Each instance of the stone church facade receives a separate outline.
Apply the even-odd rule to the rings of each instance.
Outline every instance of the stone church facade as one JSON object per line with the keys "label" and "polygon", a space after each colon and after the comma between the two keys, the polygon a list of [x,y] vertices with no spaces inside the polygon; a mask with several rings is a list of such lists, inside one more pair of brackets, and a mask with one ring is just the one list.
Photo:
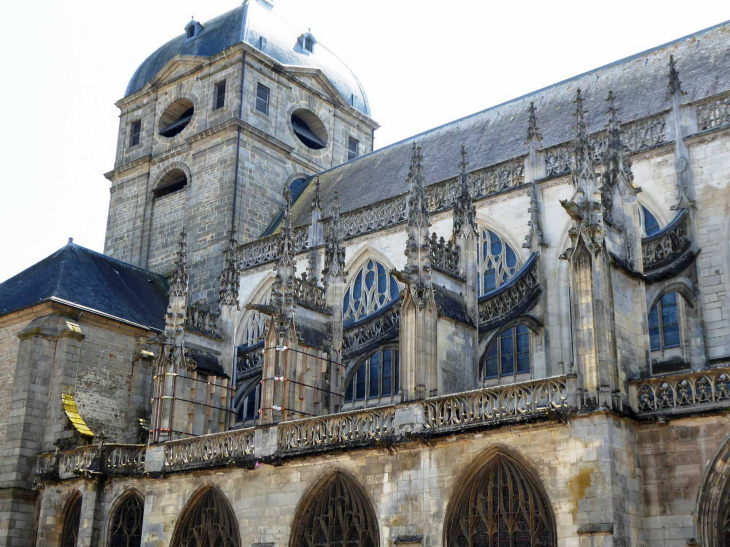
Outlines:
{"label": "stone church facade", "polygon": [[730,23],[724,23],[375,151],[368,99],[352,71],[309,32],[300,32],[280,19],[270,1],[246,0],[240,7],[204,24],[194,21],[141,65],[120,102],[120,124],[104,255],[72,243],[0,285],[0,545],[372,547],[391,546],[730,546],[730,316],[727,303],[730,255]]}

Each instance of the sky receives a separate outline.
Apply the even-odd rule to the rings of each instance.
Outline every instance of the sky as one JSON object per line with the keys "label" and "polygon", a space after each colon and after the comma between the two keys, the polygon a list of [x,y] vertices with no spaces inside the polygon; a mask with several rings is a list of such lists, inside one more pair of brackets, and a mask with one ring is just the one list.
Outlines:
{"label": "sky", "polygon": [[[433,0],[274,0],[278,14],[298,28],[306,29],[350,66],[368,94],[373,117],[381,126],[374,136],[376,149],[437,126],[730,19],[730,4],[715,0],[549,1]],[[128,81],[140,63],[157,48],[180,33],[192,16],[201,23],[237,6],[240,0],[26,0],[3,5],[3,31],[0,35],[2,82],[0,91],[0,282],[14,275],[64,246],[70,236],[77,244],[102,252],[109,202],[109,183],[103,174],[113,168],[119,113],[114,103],[123,97]]]}

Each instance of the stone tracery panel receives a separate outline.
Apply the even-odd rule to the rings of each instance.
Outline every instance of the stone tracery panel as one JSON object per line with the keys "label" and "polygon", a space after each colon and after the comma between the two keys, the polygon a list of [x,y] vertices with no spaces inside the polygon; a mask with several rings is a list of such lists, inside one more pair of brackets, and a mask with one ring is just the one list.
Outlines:
{"label": "stone tracery panel", "polygon": [[358,486],[342,472],[335,472],[310,496],[308,502],[300,510],[301,515],[296,523],[291,547],[379,547],[379,542],[376,517],[369,501]]}
{"label": "stone tracery panel", "polygon": [[135,493],[130,493],[117,507],[111,519],[110,526],[110,534],[109,547],[136,547],[141,546],[143,517],[144,513],[144,503],[141,497]]}
{"label": "stone tracery panel", "polygon": [[357,321],[379,310],[399,297],[399,289],[397,281],[388,271],[384,265],[374,259],[370,258],[365,263],[361,269],[354,275],[346,291],[343,302],[343,318],[346,324]]}
{"label": "stone tracery panel", "polygon": [[509,244],[488,228],[480,227],[479,232],[480,237],[479,242],[478,262],[479,296],[483,295],[499,287],[515,275],[519,268],[517,255]]}
{"label": "stone tracery panel", "polygon": [[171,544],[174,547],[240,547],[240,542],[237,521],[228,503],[223,496],[215,488],[208,488],[185,511],[181,517]]}
{"label": "stone tracery panel", "polygon": [[61,547],[76,547],[79,533],[81,509],[82,503],[82,497],[77,491],[69,501],[65,512],[62,532]]}
{"label": "stone tracery panel", "polygon": [[547,547],[556,545],[556,538],[551,510],[541,488],[522,464],[507,454],[497,452],[475,473],[470,476],[463,487],[457,491],[457,499],[449,502],[450,508],[445,525],[447,547],[495,547],[505,545],[513,547]]}

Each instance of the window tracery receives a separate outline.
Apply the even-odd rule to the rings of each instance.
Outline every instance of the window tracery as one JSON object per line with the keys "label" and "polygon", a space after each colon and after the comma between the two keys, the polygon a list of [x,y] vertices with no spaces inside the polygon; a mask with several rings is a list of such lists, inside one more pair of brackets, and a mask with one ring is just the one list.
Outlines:
{"label": "window tracery", "polygon": [[384,349],[376,352],[363,361],[354,371],[347,383],[344,403],[367,400],[389,398],[398,394],[400,378],[399,367],[399,351],[395,349]]}
{"label": "window tracery", "polygon": [[76,547],[79,532],[81,508],[82,504],[82,497],[80,494],[76,493],[68,503],[64,518],[61,543],[61,547]]}
{"label": "window tracery", "polygon": [[117,508],[112,517],[110,528],[110,547],[137,547],[141,545],[144,510],[142,498],[135,494],[130,494]]}
{"label": "window tracery", "polygon": [[517,256],[513,249],[494,232],[481,226],[479,232],[480,236],[478,258],[478,270],[479,296],[483,295],[499,287],[513,276],[519,270]]}
{"label": "window tracery", "polygon": [[[245,322],[243,329],[243,336],[241,344],[244,346],[251,346],[263,340],[266,336],[268,329],[268,316],[256,310],[250,310],[248,317]],[[258,303],[268,305],[271,303],[271,288],[269,288]]]}
{"label": "window tracery", "polygon": [[243,399],[238,409],[237,420],[244,423],[254,421],[259,415],[259,411],[261,403],[261,389],[260,376],[256,381],[256,385],[251,389],[249,391]]}
{"label": "window tracery", "polygon": [[519,325],[506,330],[493,340],[487,351],[483,367],[481,372],[482,380],[516,375],[530,372],[531,366],[531,356],[530,329],[524,325]]}
{"label": "window tracery", "polygon": [[332,475],[318,490],[303,509],[301,518],[293,535],[292,547],[378,547],[379,543],[376,520],[371,505],[358,486],[341,473],[337,472]]}
{"label": "window tracery", "polygon": [[556,545],[553,522],[548,503],[538,486],[518,462],[506,455],[498,453],[487,462],[469,482],[459,496],[447,523],[447,547],[496,547],[500,546],[521,547],[550,547]]}
{"label": "window tracery", "polygon": [[225,498],[215,489],[209,488],[190,506],[186,510],[182,516],[171,545],[175,547],[240,547],[239,533],[235,516]]}
{"label": "window tracery", "polygon": [[399,297],[399,288],[396,280],[381,263],[373,259],[369,259],[353,278],[345,294],[343,302],[343,317],[345,324],[351,323],[360,320],[382,308]]}

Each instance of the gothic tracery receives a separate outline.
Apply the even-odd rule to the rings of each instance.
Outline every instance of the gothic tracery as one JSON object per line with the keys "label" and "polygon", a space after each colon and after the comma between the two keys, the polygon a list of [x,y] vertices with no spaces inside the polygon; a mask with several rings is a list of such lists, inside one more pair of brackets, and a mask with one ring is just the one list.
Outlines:
{"label": "gothic tracery", "polygon": [[216,489],[210,488],[204,492],[198,498],[182,515],[173,540],[171,544],[174,547],[240,547],[237,520],[225,498]]}

